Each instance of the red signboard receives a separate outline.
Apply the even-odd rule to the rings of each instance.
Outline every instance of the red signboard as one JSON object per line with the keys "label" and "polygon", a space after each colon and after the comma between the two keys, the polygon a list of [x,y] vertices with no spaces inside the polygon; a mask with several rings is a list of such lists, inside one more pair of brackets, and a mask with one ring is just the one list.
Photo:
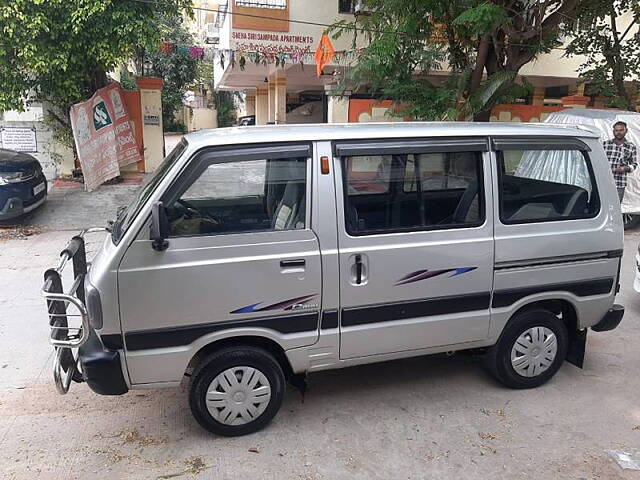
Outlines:
{"label": "red signboard", "polygon": [[121,167],[142,160],[133,132],[129,117],[123,100],[122,89],[118,83],[113,83],[97,91],[90,100],[74,105],[71,109],[70,114],[75,143],[83,174],[86,190],[91,191],[104,182],[119,175]]}

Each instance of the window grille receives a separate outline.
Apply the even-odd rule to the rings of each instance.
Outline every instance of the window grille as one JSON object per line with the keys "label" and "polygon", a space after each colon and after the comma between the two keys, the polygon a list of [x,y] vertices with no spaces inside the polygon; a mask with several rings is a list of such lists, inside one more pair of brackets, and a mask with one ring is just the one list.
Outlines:
{"label": "window grille", "polygon": [[287,0],[236,0],[235,4],[239,7],[263,8],[268,9],[278,9],[282,10],[287,8]]}

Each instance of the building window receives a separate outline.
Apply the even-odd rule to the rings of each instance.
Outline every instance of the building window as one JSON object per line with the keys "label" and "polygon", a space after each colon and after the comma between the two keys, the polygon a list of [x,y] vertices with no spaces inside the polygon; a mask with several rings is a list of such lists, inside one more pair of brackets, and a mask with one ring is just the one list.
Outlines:
{"label": "building window", "polygon": [[239,7],[261,8],[268,9],[278,9],[282,10],[287,8],[287,0],[236,0],[235,5]]}
{"label": "building window", "polygon": [[355,1],[353,0],[338,0],[338,13],[349,14],[353,13],[354,11],[354,5]]}

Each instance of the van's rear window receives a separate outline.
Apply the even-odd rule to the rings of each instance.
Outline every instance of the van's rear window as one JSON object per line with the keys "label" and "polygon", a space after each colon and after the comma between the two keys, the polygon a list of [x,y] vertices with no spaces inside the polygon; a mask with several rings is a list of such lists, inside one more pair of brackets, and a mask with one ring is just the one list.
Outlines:
{"label": "van's rear window", "polygon": [[500,216],[502,223],[513,224],[576,219],[593,217],[599,212],[600,202],[589,159],[583,151],[567,149],[557,150],[517,150],[498,151]]}

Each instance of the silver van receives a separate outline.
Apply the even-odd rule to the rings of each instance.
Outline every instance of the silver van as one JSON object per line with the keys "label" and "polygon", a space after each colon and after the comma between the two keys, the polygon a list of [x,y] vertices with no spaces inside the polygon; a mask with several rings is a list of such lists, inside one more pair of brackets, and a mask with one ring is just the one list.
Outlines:
{"label": "silver van", "polygon": [[[371,124],[242,127],[190,133],[165,160],[134,201],[107,228],[108,234],[89,266],[83,237],[95,228],[74,237],[63,251],[58,267],[46,271],[44,289],[56,355],[54,375],[60,393],[66,392],[72,381],[85,381],[97,394],[118,395],[132,389],[174,387],[188,379],[191,411],[203,427],[220,435],[241,435],[259,430],[274,417],[282,402],[286,380],[302,388],[309,372],[443,352],[474,349],[485,352],[487,367],[500,382],[511,388],[534,388],[550,379],[565,360],[582,367],[588,327],[598,332],[616,328],[625,309],[615,304],[623,245],[623,225],[617,193],[598,135],[582,129],[538,124],[395,123]],[[552,179],[542,166],[551,153],[573,168],[556,168]],[[66,263],[73,263],[73,284],[65,291],[61,283]]]}

